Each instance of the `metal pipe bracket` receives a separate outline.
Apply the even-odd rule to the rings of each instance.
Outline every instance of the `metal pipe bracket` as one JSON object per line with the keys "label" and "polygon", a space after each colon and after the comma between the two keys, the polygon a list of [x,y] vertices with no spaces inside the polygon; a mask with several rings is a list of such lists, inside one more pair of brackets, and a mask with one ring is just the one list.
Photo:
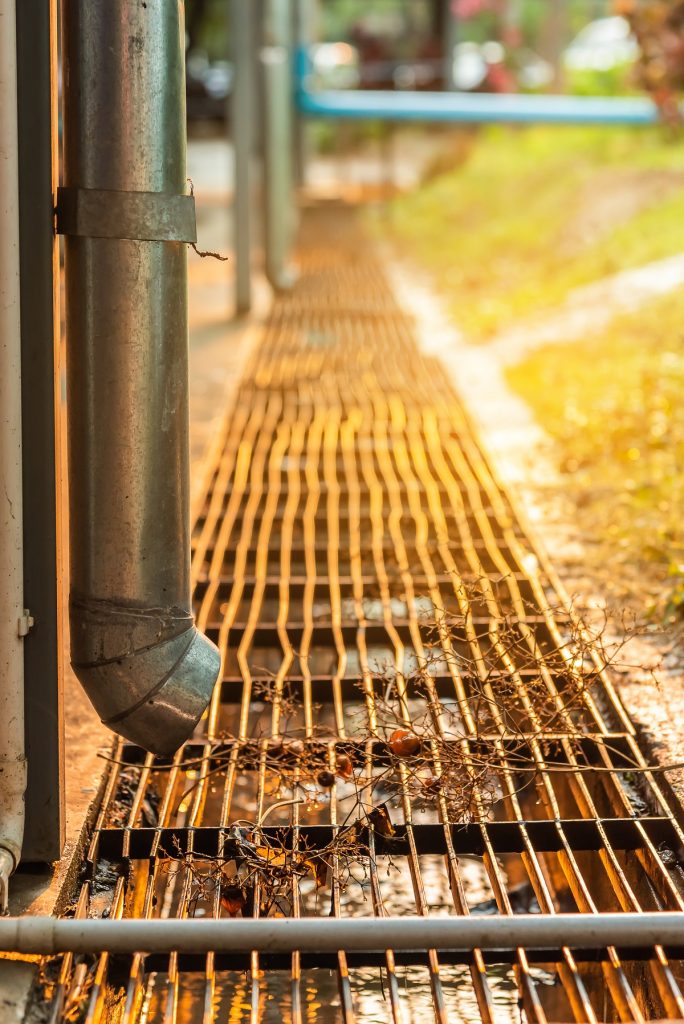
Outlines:
{"label": "metal pipe bracket", "polygon": [[197,242],[195,204],[193,195],[175,195],[158,192],[136,192],[62,187],[58,189],[57,208],[57,234],[101,238],[193,243]]}

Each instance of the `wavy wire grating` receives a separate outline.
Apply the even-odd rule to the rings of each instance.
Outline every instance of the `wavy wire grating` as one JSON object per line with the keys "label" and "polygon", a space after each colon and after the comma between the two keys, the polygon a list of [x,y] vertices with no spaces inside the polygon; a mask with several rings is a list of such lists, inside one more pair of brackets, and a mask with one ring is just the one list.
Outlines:
{"label": "wavy wire grating", "polygon": [[[348,210],[314,207],[305,218],[300,254],[301,278],[292,293],[278,298],[232,409],[195,529],[193,570],[198,621],[223,651],[223,677],[198,734],[167,763],[123,742],[116,752],[73,912],[76,916],[426,915],[684,910],[683,835],[661,775],[650,772],[604,666],[613,654],[576,623],[553,572],[536,550],[490,468],[440,364],[420,354],[409,318],[402,314]],[[621,956],[619,950],[445,954],[432,949],[406,953],[136,955],[132,958],[64,956],[44,964],[44,993],[54,1020],[148,1024],[402,1022],[633,1021],[683,1017],[682,968],[657,947]]]}

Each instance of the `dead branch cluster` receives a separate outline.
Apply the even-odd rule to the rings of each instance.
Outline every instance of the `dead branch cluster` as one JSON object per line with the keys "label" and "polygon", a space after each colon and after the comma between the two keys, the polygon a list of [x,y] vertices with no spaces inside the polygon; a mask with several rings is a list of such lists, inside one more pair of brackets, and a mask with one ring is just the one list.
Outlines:
{"label": "dead branch cluster", "polygon": [[[409,822],[421,811],[450,826],[487,819],[506,795],[533,785],[541,771],[532,749],[535,741],[544,754],[544,770],[565,772],[590,768],[582,753],[581,739],[590,729],[593,695],[603,672],[616,664],[634,630],[625,630],[621,640],[607,640],[607,617],[591,629],[569,617],[561,640],[544,623],[522,624],[511,617],[489,622],[479,635],[464,616],[453,615],[421,622],[422,651],[403,672],[395,664],[378,665],[357,682],[359,695],[349,740],[320,725],[307,732],[302,725],[302,698],[293,682],[269,678],[254,684],[253,698],[278,716],[277,734],[266,734],[258,724],[249,740],[223,736],[224,746],[191,763],[197,778],[183,793],[182,802],[211,774],[224,774],[238,744],[240,768],[258,771],[263,779],[261,813],[251,821],[233,821],[219,856],[197,862],[178,848],[170,853],[169,871],[180,861],[194,879],[190,906],[219,901],[227,915],[290,914],[294,889],[306,878],[316,891],[332,885],[340,895],[352,882],[363,882],[378,846],[391,860],[393,843],[404,834],[396,818]],[[313,848],[299,829],[300,809],[318,810],[334,800],[343,813],[326,843]],[[561,739],[577,753],[574,770],[566,757],[555,761]],[[269,816],[277,811],[291,815],[291,826],[268,826]],[[450,681],[449,697],[445,697],[444,678]]]}

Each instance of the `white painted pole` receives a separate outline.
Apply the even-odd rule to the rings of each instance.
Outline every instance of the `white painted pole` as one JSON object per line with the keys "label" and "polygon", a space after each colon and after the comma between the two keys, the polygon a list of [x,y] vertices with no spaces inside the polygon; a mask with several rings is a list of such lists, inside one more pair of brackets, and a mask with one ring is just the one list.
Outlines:
{"label": "white painted pole", "polygon": [[217,920],[195,919],[67,920],[48,917],[21,917],[0,919],[0,951],[25,954],[171,952],[203,954],[209,952],[278,952],[311,951],[315,952],[405,950],[509,950],[521,947],[529,949],[601,949],[610,945],[627,948],[659,946],[684,947],[684,912],[628,913],[445,917],[436,918],[404,917],[383,918],[225,919]]}
{"label": "white painted pole", "polygon": [[0,0],[0,912],[6,912],[8,878],[18,863],[23,839],[26,772],[24,741],[24,695],[23,636],[30,625],[23,608],[23,563],[20,300],[18,201],[19,195],[16,56],[16,0]]}

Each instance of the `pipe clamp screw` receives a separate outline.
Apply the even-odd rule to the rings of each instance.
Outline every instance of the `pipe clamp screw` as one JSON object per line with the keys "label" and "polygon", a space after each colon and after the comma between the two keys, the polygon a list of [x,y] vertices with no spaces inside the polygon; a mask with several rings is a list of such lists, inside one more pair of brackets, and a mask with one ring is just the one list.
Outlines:
{"label": "pipe clamp screw", "polygon": [[29,609],[24,609],[23,614],[18,620],[17,626],[18,636],[23,637],[27,636],[35,623],[35,619],[30,613]]}

